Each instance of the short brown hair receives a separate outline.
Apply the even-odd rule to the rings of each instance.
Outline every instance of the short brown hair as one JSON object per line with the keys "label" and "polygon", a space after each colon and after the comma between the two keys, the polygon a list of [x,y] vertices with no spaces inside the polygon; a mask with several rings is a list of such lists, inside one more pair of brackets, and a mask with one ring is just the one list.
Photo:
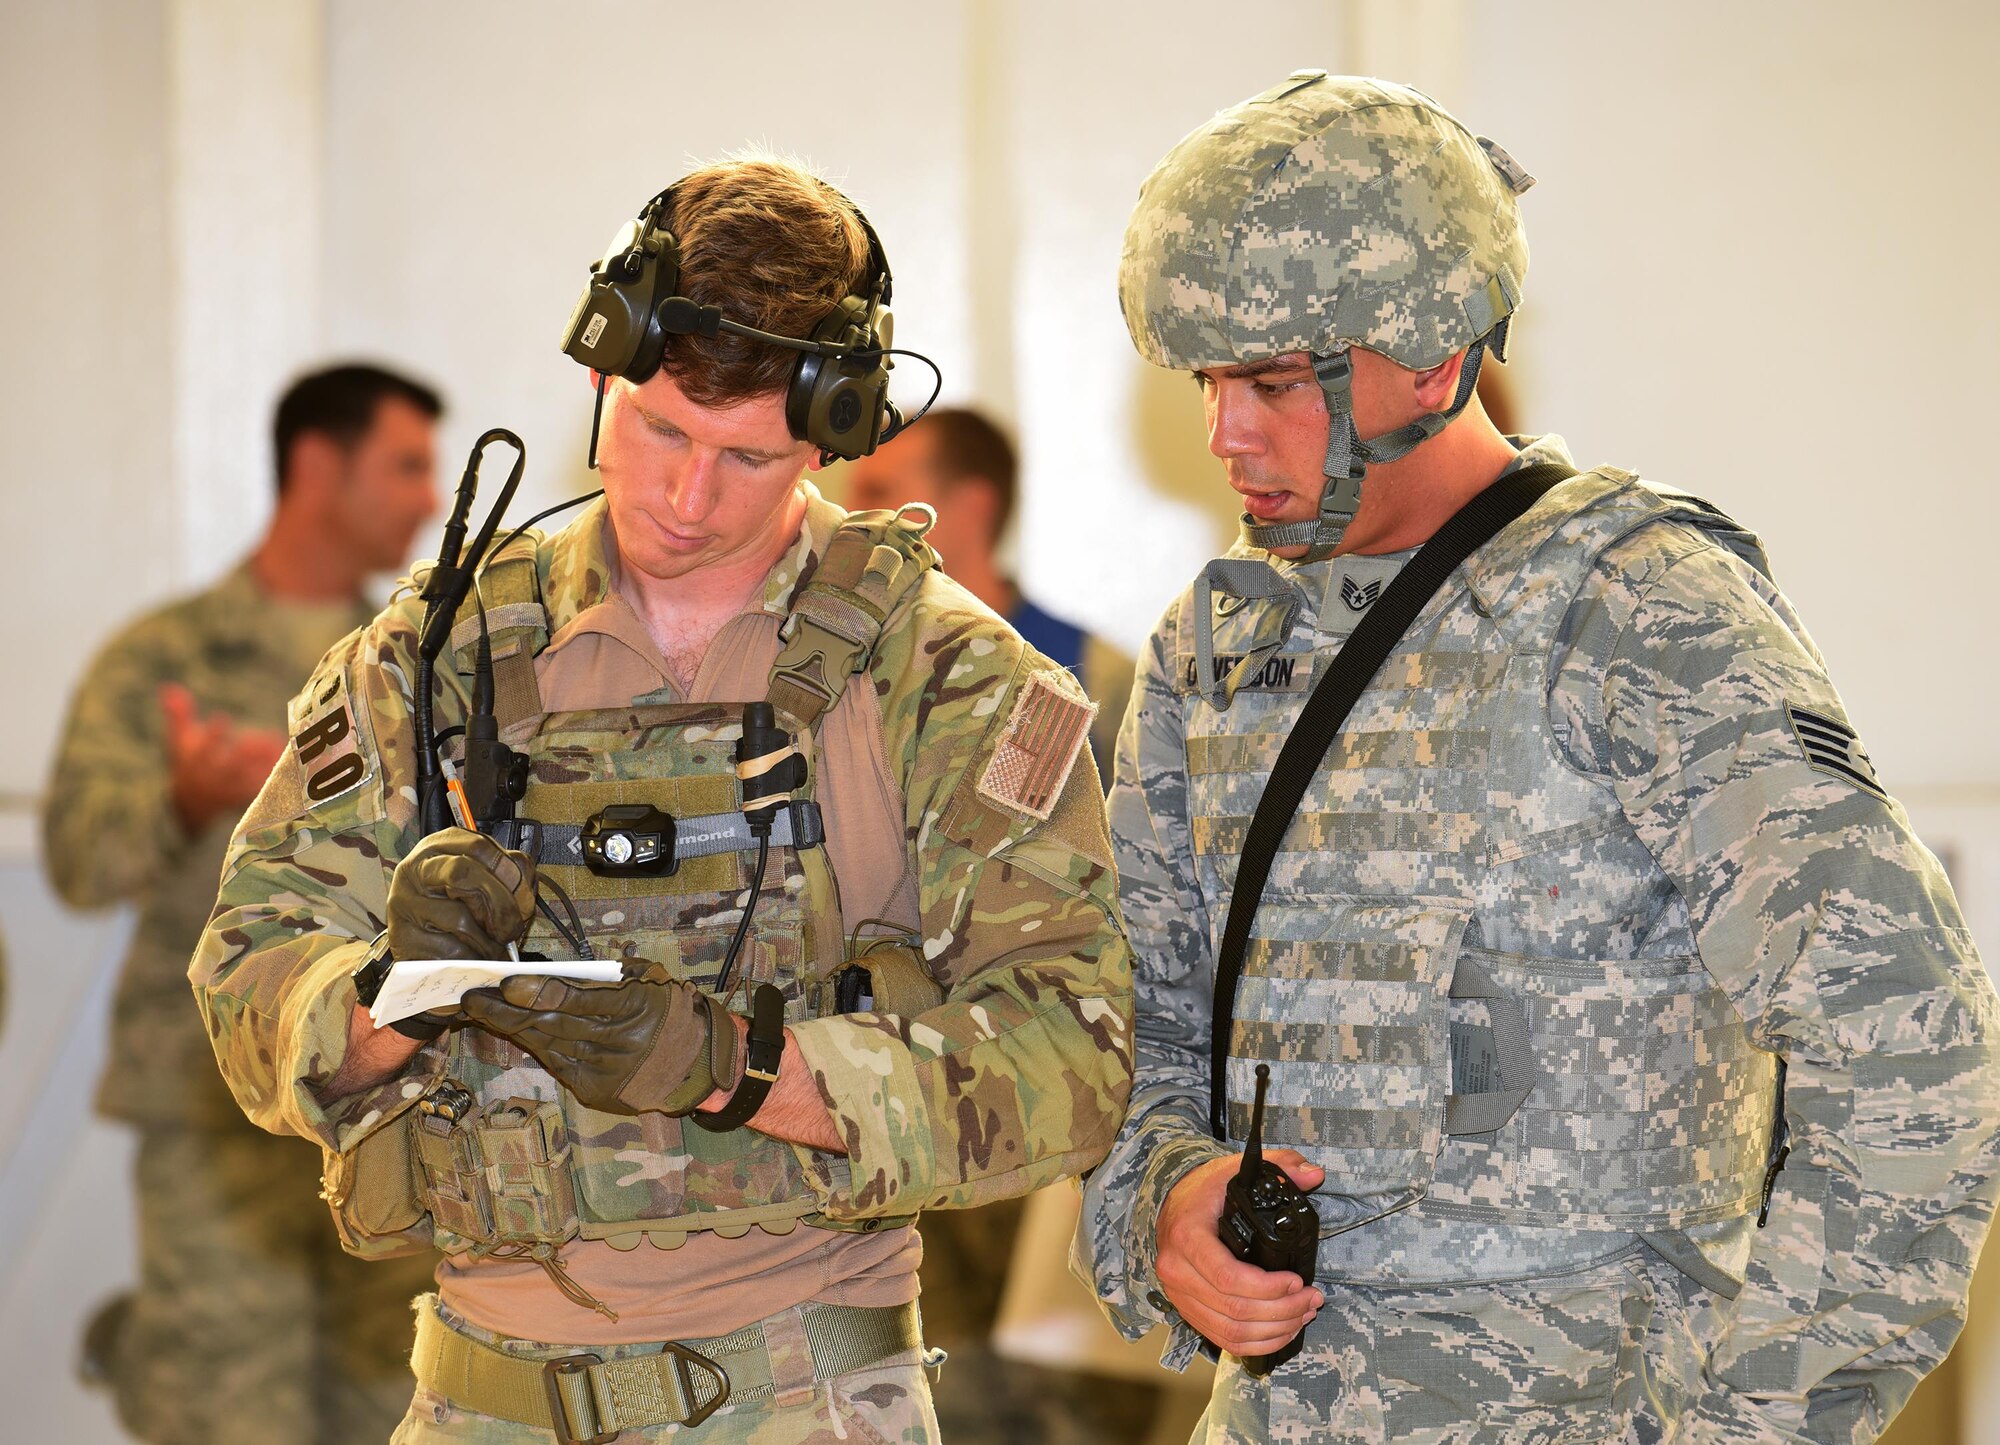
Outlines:
{"label": "short brown hair", "polygon": [[996,491],[994,542],[1005,536],[1016,504],[1017,488],[1017,459],[1015,449],[1004,432],[981,412],[968,408],[946,407],[929,412],[916,427],[931,435],[934,445],[932,459],[942,481],[950,484],[969,478],[985,479]]}
{"label": "short brown hair", "polygon": [[325,368],[298,378],[287,389],[276,407],[272,428],[277,492],[283,496],[289,479],[293,445],[305,434],[316,433],[330,438],[343,452],[351,450],[373,426],[380,403],[393,398],[407,403],[434,422],[442,415],[444,405],[436,390],[412,378],[376,365],[349,363]]}
{"label": "short brown hair", "polygon": [[[853,204],[797,162],[775,156],[755,155],[716,163],[691,173],[677,184],[666,221],[681,247],[680,292],[700,305],[718,307],[728,319],[786,336],[808,337],[845,296],[863,290],[870,278],[868,235]],[[785,388],[801,353],[725,333],[714,337],[671,334],[666,337],[661,367],[691,401],[704,406],[729,406]]]}

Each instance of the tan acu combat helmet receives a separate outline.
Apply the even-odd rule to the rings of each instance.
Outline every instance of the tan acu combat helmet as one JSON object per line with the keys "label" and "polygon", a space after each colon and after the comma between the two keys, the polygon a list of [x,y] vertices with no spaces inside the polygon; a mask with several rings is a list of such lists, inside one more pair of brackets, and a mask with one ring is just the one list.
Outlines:
{"label": "tan acu combat helmet", "polygon": [[[1470,400],[1484,349],[1503,358],[1508,322],[1519,300],[1528,257],[1515,197],[1535,183],[1502,149],[1472,134],[1423,93],[1393,83],[1301,69],[1267,92],[1215,116],[1175,145],[1144,184],[1125,237],[1118,287],[1126,323],[1139,352],[1154,365],[1189,370],[1237,364],[1295,351],[1311,353],[1331,419],[1320,517],[1311,522],[1264,526],[1244,517],[1245,538],[1260,547],[1308,545],[1318,557],[1332,550],[1356,510],[1366,463],[1394,460],[1444,428]],[[1436,366],[1461,349],[1470,349],[1453,405],[1385,436],[1361,440],[1353,430],[1348,349],[1358,344],[1415,370]]]}

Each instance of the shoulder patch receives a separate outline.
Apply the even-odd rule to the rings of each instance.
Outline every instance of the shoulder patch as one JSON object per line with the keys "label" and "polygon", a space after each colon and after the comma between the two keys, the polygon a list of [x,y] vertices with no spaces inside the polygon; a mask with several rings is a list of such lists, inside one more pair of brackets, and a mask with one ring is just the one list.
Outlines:
{"label": "shoulder patch", "polygon": [[342,671],[336,670],[297,708],[292,743],[306,801],[317,805],[353,790],[371,776],[368,761],[360,748]]}
{"label": "shoulder patch", "polygon": [[1052,680],[1056,674],[1044,672],[1032,676],[1022,688],[977,788],[978,795],[1010,811],[1039,820],[1047,820],[1060,797],[1099,707]]}
{"label": "shoulder patch", "polygon": [[1867,792],[1886,801],[1887,795],[1875,773],[1872,762],[1854,730],[1831,716],[1787,703],[1786,708],[1788,719],[1811,767],[1818,771],[1838,776]]}

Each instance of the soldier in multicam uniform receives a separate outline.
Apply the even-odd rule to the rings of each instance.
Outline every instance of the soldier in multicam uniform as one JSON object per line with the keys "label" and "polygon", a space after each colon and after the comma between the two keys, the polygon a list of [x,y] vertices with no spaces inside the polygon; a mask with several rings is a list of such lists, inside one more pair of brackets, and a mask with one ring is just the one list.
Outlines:
{"label": "soldier in multicam uniform", "polygon": [[[703,168],[654,200],[597,280],[677,262],[682,301],[633,313],[692,318],[603,389],[602,500],[562,531],[505,547],[482,577],[500,736],[528,759],[518,816],[487,835],[421,827],[411,738],[420,601],[405,597],[332,655],[293,707],[294,745],[240,828],[193,976],[224,1072],[253,1120],[321,1143],[337,1225],[351,1249],[380,1254],[433,1238],[446,1250],[438,1295],[419,1304],[416,1398],[397,1440],[654,1440],[686,1429],[707,1443],[933,1438],[917,1313],[917,1212],[1015,1195],[1094,1165],[1115,1137],[1129,1083],[1129,971],[1084,700],[1072,681],[936,571],[919,517],[839,511],[804,480],[824,456],[786,416],[798,355],[699,318],[836,341],[855,297],[888,291],[878,245],[849,201],[790,163],[754,158]],[[454,1026],[427,1041],[371,1026],[354,975],[386,957],[501,957],[512,940],[534,956],[623,958],[624,981],[597,987],[529,976],[465,996]],[[761,699],[808,762],[774,828],[767,873],[748,853],[735,748]],[[647,804],[675,817],[689,854],[655,877],[596,871],[574,846],[608,806]],[[469,602],[438,671],[437,727],[466,719],[482,624]],[[570,354],[601,344],[595,289],[571,325]],[[748,942],[726,986],[718,977],[739,932]]]}
{"label": "soldier in multicam uniform", "polygon": [[[1509,442],[1470,400],[1480,354],[1501,351],[1527,266],[1515,199],[1532,179],[1416,91],[1304,71],[1191,133],[1148,180],[1128,232],[1119,285],[1130,332],[1148,361],[1195,372],[1205,394],[1212,445],[1247,507],[1244,539],[1172,605],[1152,638],[1120,743],[1111,811],[1136,970],[1137,1060],[1130,1118],[1088,1187],[1077,1253],[1114,1321],[1132,1337],[1164,1322],[1174,1368],[1210,1341],[1224,1352],[1202,1440],[1871,1440],[1952,1344],[1994,1200],[2000,1088],[1995,997],[1940,869],[1878,782],[1810,641],[1751,537],[1710,507],[1608,467],[1574,475],[1558,438]],[[1226,1041],[1227,1141],[1209,1125],[1216,961],[1249,819],[1309,691],[1418,544],[1502,474],[1548,462],[1568,475],[1452,573],[1360,695],[1283,838],[1255,912]],[[1315,1280],[1251,1268],[1216,1239],[1260,1060],[1272,1070],[1264,1136],[1321,1218]],[[1302,1352],[1261,1379],[1243,1367],[1304,1327]]]}
{"label": "soldier in multicam uniform", "polygon": [[255,553],[212,587],[140,618],[104,647],[75,693],[42,818],[45,861],[57,891],[77,908],[133,900],[140,912],[117,993],[98,1111],[135,1127],[140,1283],[129,1304],[107,1310],[93,1329],[87,1371],[108,1378],[127,1429],[148,1442],[350,1441],[385,1437],[404,1407],[409,1297],[426,1287],[431,1270],[422,1257],[372,1268],[345,1257],[325,1232],[312,1156],[247,1126],[223,1083],[185,986],[186,965],[210,910],[233,823],[268,775],[282,747],[286,701],[337,639],[370,620],[362,582],[405,565],[416,530],[434,510],[433,429],[441,405],[430,389],[375,367],[341,366],[300,378],[280,400],[275,419],[277,510]]}

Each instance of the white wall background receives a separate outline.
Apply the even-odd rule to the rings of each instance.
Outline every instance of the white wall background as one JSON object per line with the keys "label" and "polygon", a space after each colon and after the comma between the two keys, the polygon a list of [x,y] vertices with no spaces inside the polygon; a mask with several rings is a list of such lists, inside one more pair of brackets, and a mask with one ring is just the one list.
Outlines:
{"label": "white wall background", "polygon": [[[2000,123],[1987,100],[2000,11],[1941,1],[1606,6],[1581,0],[1353,0],[1228,10],[1208,4],[884,0],[843,11],[787,0],[744,10],[617,1],[436,0],[0,0],[0,307],[11,343],[0,356],[0,489],[20,538],[0,576],[14,659],[0,712],[0,919],[11,942],[13,989],[0,1063],[0,1378],[23,1438],[113,1439],[105,1412],[63,1386],[77,1319],[130,1266],[121,1136],[86,1119],[119,921],[66,918],[38,884],[29,818],[68,692],[93,646],[134,609],[219,574],[261,528],[268,497],[267,414],[291,370],[333,353],[378,355],[430,376],[447,391],[446,472],[485,426],[513,426],[531,449],[521,512],[584,487],[587,386],[555,346],[586,265],[624,216],[693,161],[756,140],[816,159],[870,211],[896,264],[899,338],[941,361],[948,399],[987,402],[1019,426],[1026,466],[1020,572],[1044,603],[1135,647],[1158,610],[1229,531],[1230,507],[1205,453],[1192,387],[1142,366],[1123,339],[1112,284],[1120,233],[1140,178],[1180,133],[1301,64],[1373,70],[1422,84],[1542,178],[1524,205],[1535,252],[1512,377],[1528,427],[1563,431],[1584,461],[1617,461],[1702,493],[1763,531],[1882,771],[1956,870],[1977,936],[2000,947],[2000,769],[1991,746],[1998,695],[1984,550],[2000,519],[1984,437],[2000,311],[1986,276],[2000,220],[1992,180]],[[2000,1400],[1979,1396],[1977,1427],[2000,1439]]]}

